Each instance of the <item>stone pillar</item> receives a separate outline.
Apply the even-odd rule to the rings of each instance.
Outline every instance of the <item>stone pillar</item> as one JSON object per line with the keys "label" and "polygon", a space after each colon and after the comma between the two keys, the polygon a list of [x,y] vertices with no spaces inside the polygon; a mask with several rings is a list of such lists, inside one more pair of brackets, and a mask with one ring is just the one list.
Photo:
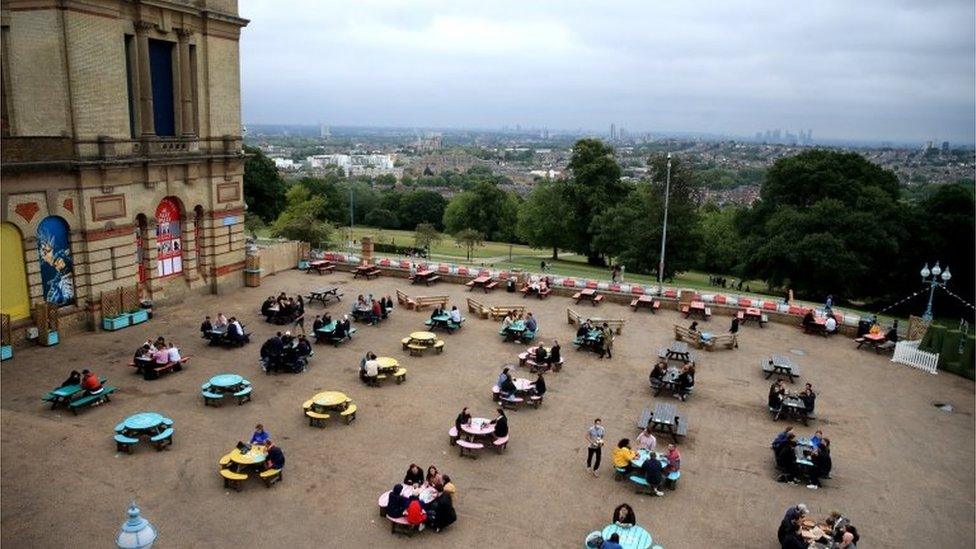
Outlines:
{"label": "stone pillar", "polygon": [[179,83],[181,107],[178,118],[182,123],[181,135],[186,138],[196,135],[193,117],[193,108],[192,81],[189,38],[192,34],[191,30],[187,28],[175,29],[178,37],[179,61]]}
{"label": "stone pillar", "polygon": [[152,23],[144,21],[137,21],[135,25],[137,35],[139,95],[139,101],[141,124],[141,136],[146,137],[155,136],[151,79],[148,34],[153,27]]}
{"label": "stone pillar", "polygon": [[373,260],[374,247],[373,242],[371,236],[365,236],[361,238],[362,252],[362,260],[364,263],[371,264]]}

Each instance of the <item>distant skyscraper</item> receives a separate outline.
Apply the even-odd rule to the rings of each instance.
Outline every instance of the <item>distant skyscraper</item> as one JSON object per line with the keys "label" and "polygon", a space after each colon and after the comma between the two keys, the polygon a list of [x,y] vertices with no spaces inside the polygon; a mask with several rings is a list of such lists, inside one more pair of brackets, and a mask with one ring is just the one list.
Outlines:
{"label": "distant skyscraper", "polygon": [[329,138],[331,135],[329,127],[321,123],[320,124],[320,137],[323,138]]}
{"label": "distant skyscraper", "polygon": [[943,141],[941,147],[942,154],[943,153],[948,153],[950,150],[950,143],[947,141]]}
{"label": "distant skyscraper", "polygon": [[616,130],[615,123],[611,123],[610,128],[610,137],[611,141],[616,139]]}
{"label": "distant skyscraper", "polygon": [[806,137],[808,144],[812,144],[813,143],[812,134],[812,129],[810,129],[808,128]]}

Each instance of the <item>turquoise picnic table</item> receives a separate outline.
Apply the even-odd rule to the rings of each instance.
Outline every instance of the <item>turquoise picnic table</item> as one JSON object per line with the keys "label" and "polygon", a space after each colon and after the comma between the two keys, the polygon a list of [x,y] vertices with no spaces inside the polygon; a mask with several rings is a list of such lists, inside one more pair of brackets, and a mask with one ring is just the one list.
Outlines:
{"label": "turquoise picnic table", "polygon": [[214,376],[206,383],[201,386],[201,394],[204,400],[205,405],[221,403],[225,396],[229,396],[236,397],[239,405],[251,400],[252,387],[250,382],[241,376],[236,374],[227,373]]}
{"label": "turquoise picnic table", "polygon": [[139,441],[142,436],[148,437],[150,443],[154,445],[157,450],[162,450],[165,446],[173,444],[174,424],[172,419],[155,412],[140,412],[124,419],[122,423],[115,426],[116,435],[113,437],[117,445],[117,451],[130,453],[132,449]]}
{"label": "turquoise picnic table", "polygon": [[116,426],[116,431],[127,429],[137,431],[146,431],[161,425],[169,426],[173,424],[172,420],[155,412],[141,412],[128,417],[120,424]]}
{"label": "turquoise picnic table", "polygon": [[652,540],[650,533],[639,525],[627,526],[622,526],[615,524],[610,524],[604,528],[601,533],[604,540],[608,540],[612,534],[617,533],[620,539],[619,544],[625,549],[647,549],[651,548]]}
{"label": "turquoise picnic table", "polygon": [[[642,449],[638,451],[637,456],[630,463],[635,467],[640,468],[649,457],[649,451]],[[666,455],[657,452],[657,459],[662,465],[662,467],[667,466],[668,462]]]}
{"label": "turquoise picnic table", "polygon": [[223,388],[229,389],[238,387],[240,385],[245,381],[242,376],[235,374],[219,374],[211,378],[209,382],[212,387]]}
{"label": "turquoise picnic table", "polygon": [[[74,396],[83,391],[81,384],[74,384],[55,388],[41,399],[52,403],[52,410],[60,405],[68,405]],[[103,387],[108,379],[100,376],[99,380]]]}

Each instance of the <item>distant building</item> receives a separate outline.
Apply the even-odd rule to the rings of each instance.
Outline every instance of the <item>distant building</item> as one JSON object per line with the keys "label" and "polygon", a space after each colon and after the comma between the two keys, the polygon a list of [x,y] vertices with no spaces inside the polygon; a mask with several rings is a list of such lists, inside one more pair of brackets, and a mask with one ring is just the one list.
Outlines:
{"label": "distant building", "polygon": [[942,154],[943,153],[949,153],[950,151],[950,143],[947,141],[943,141],[941,147]]}
{"label": "distant building", "polygon": [[402,175],[402,169],[395,167],[395,161],[393,155],[387,154],[333,154],[329,155],[317,155],[311,156],[306,159],[311,169],[322,169],[329,166],[335,166],[343,169],[346,176],[368,176],[393,175],[399,179]]}
{"label": "distant building", "polygon": [[610,140],[616,140],[617,137],[616,132],[616,128],[614,123],[610,123]]}
{"label": "distant building", "polygon": [[331,136],[330,128],[324,124],[320,123],[320,137],[323,138],[330,138]]}

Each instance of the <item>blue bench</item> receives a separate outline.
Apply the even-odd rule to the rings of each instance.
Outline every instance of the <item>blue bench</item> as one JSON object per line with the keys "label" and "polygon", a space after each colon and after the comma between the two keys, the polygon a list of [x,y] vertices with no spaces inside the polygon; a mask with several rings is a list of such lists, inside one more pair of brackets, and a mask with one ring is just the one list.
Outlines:
{"label": "blue bench", "polygon": [[174,429],[170,427],[162,432],[150,438],[150,442],[156,445],[157,450],[162,450],[165,446],[173,444]]}
{"label": "blue bench", "polygon": [[[117,434],[113,437],[117,445],[117,451],[121,452],[130,453],[133,446],[139,442],[139,440],[135,438],[128,437],[121,434]],[[119,425],[115,428],[119,431]]]}
{"label": "blue bench", "polygon": [[238,400],[238,405],[241,405],[246,402],[251,400],[252,387],[248,386],[233,394]]}
{"label": "blue bench", "polygon": [[205,405],[216,404],[222,401],[224,396],[222,393],[212,392],[209,390],[211,386],[207,386],[207,389],[204,389],[201,393],[203,397]]}
{"label": "blue bench", "polygon": [[77,410],[83,407],[93,406],[105,402],[110,402],[110,394],[116,391],[115,387],[103,385],[103,389],[100,393],[92,395],[86,395],[80,398],[72,400],[69,404],[69,406],[73,414],[77,415]]}
{"label": "blue bench", "polygon": [[667,475],[665,482],[665,486],[672,490],[676,489],[677,481],[680,479],[681,473],[680,471],[673,471]]}
{"label": "blue bench", "polygon": [[630,481],[635,484],[635,489],[636,493],[641,494],[655,494],[655,489],[647,481],[644,477],[637,475],[633,475],[629,477]]}

